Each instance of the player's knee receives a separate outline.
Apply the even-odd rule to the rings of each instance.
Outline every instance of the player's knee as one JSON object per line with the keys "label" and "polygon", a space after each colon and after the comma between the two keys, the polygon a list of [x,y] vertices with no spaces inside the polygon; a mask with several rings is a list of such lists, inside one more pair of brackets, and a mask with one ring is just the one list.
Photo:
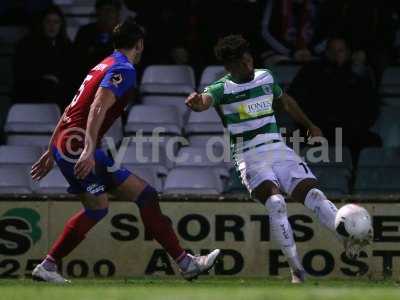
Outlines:
{"label": "player's knee", "polygon": [[296,201],[297,202],[304,203],[306,197],[310,191],[314,189],[318,189],[318,182],[317,180],[312,178],[308,178],[300,182],[294,189],[291,194],[292,199]]}
{"label": "player's knee", "polygon": [[159,201],[159,197],[158,193],[151,185],[147,185],[139,195],[136,200],[135,203],[140,207],[138,208],[142,208],[144,207],[150,203],[158,202]]}
{"label": "player's knee", "polygon": [[287,213],[287,206],[285,200],[283,196],[279,194],[275,194],[277,195],[273,195],[267,199],[266,204],[267,209],[270,214],[279,214],[286,215]]}
{"label": "player's knee", "polygon": [[253,196],[259,201],[264,204],[271,196],[278,194],[280,194],[279,188],[276,185],[276,184],[271,181],[265,181],[262,183],[253,191],[252,196]]}
{"label": "player's knee", "polygon": [[326,195],[319,189],[317,188],[311,188],[307,193],[305,199],[311,198],[315,199],[319,201],[322,201],[327,199]]}
{"label": "player's knee", "polygon": [[94,209],[90,209],[86,208],[84,211],[85,215],[89,218],[97,222],[101,220],[107,215],[109,210],[107,206],[106,208]]}

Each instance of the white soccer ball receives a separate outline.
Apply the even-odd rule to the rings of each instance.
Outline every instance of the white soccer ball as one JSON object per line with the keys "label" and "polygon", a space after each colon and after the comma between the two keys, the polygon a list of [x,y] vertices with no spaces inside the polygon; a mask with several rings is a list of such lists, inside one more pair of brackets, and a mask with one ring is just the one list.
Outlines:
{"label": "white soccer ball", "polygon": [[370,215],[366,209],[358,205],[354,204],[347,204],[340,208],[337,213],[335,220],[335,228],[337,233],[343,237],[351,239],[355,241],[365,242],[369,242],[372,238],[373,234],[373,229]]}

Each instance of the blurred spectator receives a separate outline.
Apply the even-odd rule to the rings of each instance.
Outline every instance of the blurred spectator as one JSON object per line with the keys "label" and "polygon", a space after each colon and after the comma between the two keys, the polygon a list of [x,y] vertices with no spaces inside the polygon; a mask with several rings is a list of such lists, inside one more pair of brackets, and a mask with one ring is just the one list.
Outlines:
{"label": "blurred spectator", "polygon": [[321,129],[331,145],[335,145],[335,128],[343,128],[343,144],[350,148],[356,162],[361,148],[373,146],[377,147],[381,146],[381,139],[369,130],[376,120],[379,113],[379,99],[368,66],[361,64],[358,60],[352,64],[350,51],[344,39],[340,38],[333,38],[328,41],[325,56],[322,60],[305,65],[299,72],[291,84],[289,91],[301,104],[310,117]]}
{"label": "blurred spectator", "polygon": [[396,27],[399,21],[395,9],[398,5],[398,1],[388,0],[384,1],[370,0],[326,0],[321,7],[321,21],[318,30],[318,34],[325,36],[334,36],[339,35],[344,37],[348,42],[350,47],[358,58],[368,60],[374,70],[377,81],[379,83],[384,69],[392,60],[394,56],[394,47]]}
{"label": "blurred spectator", "polygon": [[91,68],[97,64],[100,61],[112,53],[114,48],[112,43],[111,34],[114,27],[118,24],[120,19],[121,3],[119,0],[97,0],[95,5],[96,13],[96,22],[83,26],[79,30],[75,39],[75,54],[78,68],[76,71],[77,73],[76,84],[79,85],[83,78]]}
{"label": "blurred spectator", "polygon": [[63,14],[58,6],[50,6],[43,14],[36,28],[18,43],[14,59],[15,75],[15,97],[16,101],[28,101],[57,102],[62,109],[68,101],[66,94],[70,77],[71,55],[72,45],[66,33],[66,26]]}
{"label": "blurred spectator", "polygon": [[265,64],[269,65],[278,63],[284,61],[294,61],[298,63],[305,63],[311,61],[314,55],[320,54],[323,48],[315,36],[316,23],[318,19],[318,14],[321,0],[267,0],[262,21],[262,25],[261,32],[265,42],[271,50],[264,53],[263,57]]}

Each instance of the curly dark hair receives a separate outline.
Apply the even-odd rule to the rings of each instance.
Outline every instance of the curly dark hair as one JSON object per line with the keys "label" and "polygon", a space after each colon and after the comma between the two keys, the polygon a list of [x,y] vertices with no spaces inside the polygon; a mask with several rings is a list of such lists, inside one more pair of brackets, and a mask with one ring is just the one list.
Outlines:
{"label": "curly dark hair", "polygon": [[137,24],[132,17],[128,17],[126,20],[116,26],[113,31],[112,36],[113,44],[116,49],[124,49],[122,48],[128,49],[134,47],[137,42],[145,37],[145,32],[144,28]]}
{"label": "curly dark hair", "polygon": [[240,35],[229,35],[221,39],[220,39],[214,49],[215,54],[217,59],[225,65],[236,61],[242,57],[245,52],[250,52],[250,46],[249,42]]}

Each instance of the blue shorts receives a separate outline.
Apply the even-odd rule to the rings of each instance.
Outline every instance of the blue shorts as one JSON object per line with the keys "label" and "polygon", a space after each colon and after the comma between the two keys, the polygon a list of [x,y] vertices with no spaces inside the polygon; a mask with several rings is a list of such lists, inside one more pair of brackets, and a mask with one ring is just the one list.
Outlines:
{"label": "blue shorts", "polygon": [[114,166],[114,160],[101,149],[96,149],[94,154],[95,162],[95,168],[84,180],[77,179],[74,173],[75,162],[70,161],[65,158],[56,147],[52,146],[52,152],[55,160],[60,170],[70,185],[68,192],[72,194],[76,194],[89,193],[96,196],[107,192],[112,189],[117,187],[121,184],[131,175],[130,171],[124,168],[120,168],[115,171],[111,171],[107,168]]}

